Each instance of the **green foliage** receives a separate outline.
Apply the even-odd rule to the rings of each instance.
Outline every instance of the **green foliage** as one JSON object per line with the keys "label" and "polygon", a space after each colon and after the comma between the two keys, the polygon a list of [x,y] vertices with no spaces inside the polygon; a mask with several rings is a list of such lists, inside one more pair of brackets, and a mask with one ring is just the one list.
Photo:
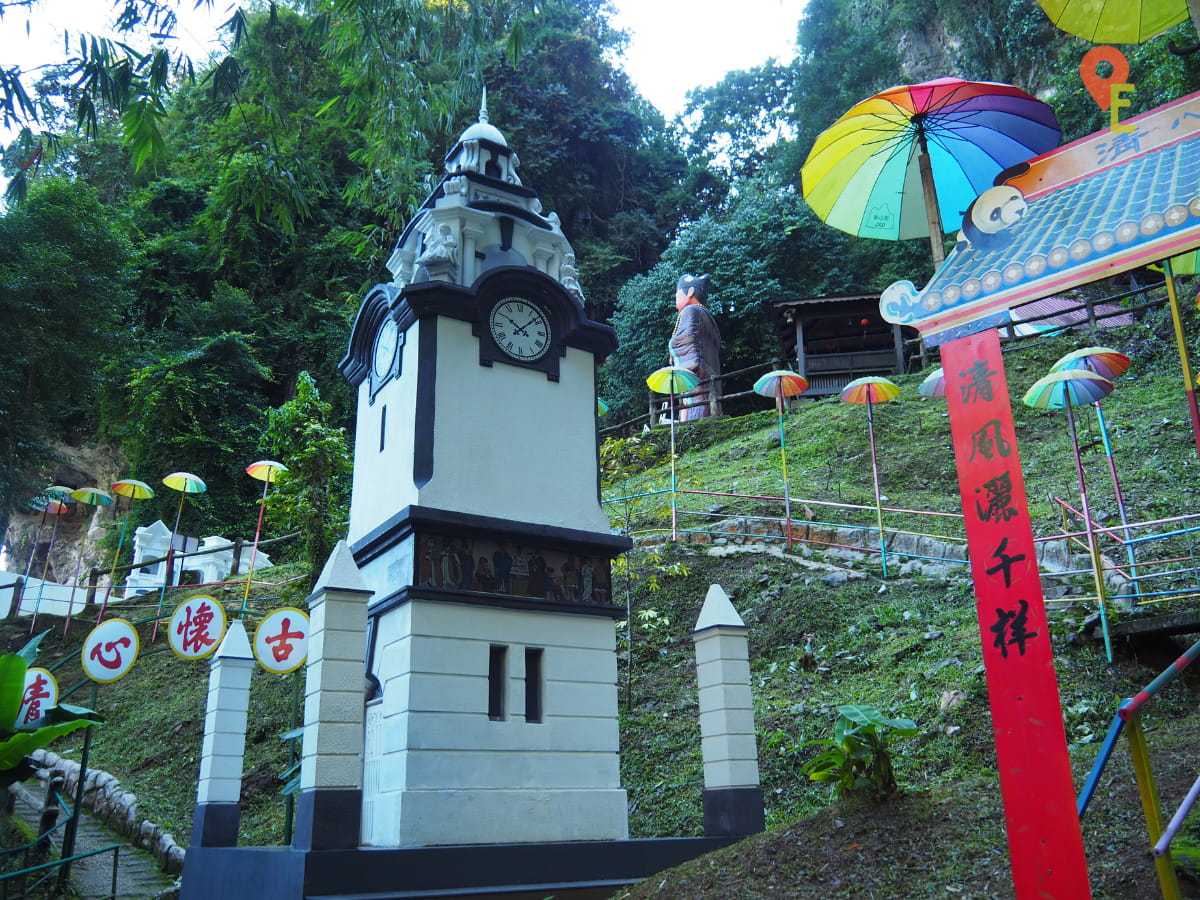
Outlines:
{"label": "green foliage", "polygon": [[302,372],[298,378],[296,397],[268,413],[265,441],[269,449],[289,470],[277,473],[274,495],[270,499],[270,516],[284,531],[299,531],[303,535],[304,555],[314,583],[339,535],[343,532],[348,512],[349,477],[352,469],[352,454],[344,430],[330,425],[331,406],[321,400],[315,381],[308,372]]}
{"label": "green foliage", "polygon": [[[252,502],[257,491],[243,470],[255,457],[264,415],[262,408],[263,387],[270,374],[258,361],[246,335],[227,331],[214,337],[195,339],[193,349],[169,353],[133,371],[126,386],[126,413],[122,423],[123,444],[133,470],[153,481],[177,469],[194,473],[205,479],[208,491],[188,498],[188,530],[194,532],[249,530],[254,520]],[[179,497],[165,490],[138,506],[138,514],[170,522],[175,518]]]}
{"label": "green foliage", "polygon": [[918,731],[914,722],[908,719],[886,717],[873,707],[862,705],[844,705],[837,708],[839,715],[834,727],[834,738],[808,742],[813,746],[830,747],[803,767],[811,780],[832,783],[839,797],[863,791],[880,799],[889,796],[898,791],[889,744],[890,738],[914,736]]}
{"label": "green foliage", "polygon": [[95,426],[96,372],[116,349],[120,311],[128,304],[131,252],[119,219],[104,208],[94,190],[54,178],[35,187],[26,202],[0,219],[0,319],[11,339],[0,359],[0,527],[7,518],[8,511],[28,498],[51,442],[62,433],[78,436]]}

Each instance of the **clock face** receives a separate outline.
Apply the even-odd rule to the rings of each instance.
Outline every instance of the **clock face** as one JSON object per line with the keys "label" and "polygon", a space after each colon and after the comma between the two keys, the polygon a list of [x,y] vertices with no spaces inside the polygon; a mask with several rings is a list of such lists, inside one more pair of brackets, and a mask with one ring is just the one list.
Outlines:
{"label": "clock face", "polygon": [[381,378],[386,377],[393,369],[398,346],[399,331],[397,322],[390,318],[385,321],[376,338],[373,356],[373,366],[376,377]]}
{"label": "clock face", "polygon": [[512,297],[499,300],[492,308],[489,317],[489,326],[492,339],[501,351],[516,360],[532,362],[542,358],[549,350],[551,339],[550,321],[546,313],[537,305],[524,299]]}

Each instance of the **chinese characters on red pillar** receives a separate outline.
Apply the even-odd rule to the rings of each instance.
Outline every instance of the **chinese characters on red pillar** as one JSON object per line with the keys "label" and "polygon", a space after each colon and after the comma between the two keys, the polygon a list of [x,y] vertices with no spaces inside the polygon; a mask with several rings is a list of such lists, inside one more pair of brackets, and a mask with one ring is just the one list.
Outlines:
{"label": "chinese characters on red pillar", "polygon": [[996,330],[989,330],[942,344],[946,391],[979,621],[1016,897],[1087,899],[1090,893],[1059,696],[1007,386]]}

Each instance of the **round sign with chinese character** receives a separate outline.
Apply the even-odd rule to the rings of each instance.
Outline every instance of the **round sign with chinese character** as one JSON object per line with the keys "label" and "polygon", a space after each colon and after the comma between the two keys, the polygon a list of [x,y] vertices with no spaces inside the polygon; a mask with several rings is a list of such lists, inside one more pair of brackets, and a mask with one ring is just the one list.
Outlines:
{"label": "round sign with chinese character", "polygon": [[128,673],[136,661],[140,648],[139,636],[133,625],[124,619],[115,618],[102,622],[92,630],[84,641],[80,658],[85,675],[93,681],[106,683],[118,680]]}
{"label": "round sign with chinese character", "polygon": [[171,648],[181,659],[198,660],[207,657],[217,649],[224,634],[227,623],[225,611],[219,601],[210,596],[198,595],[185,600],[174,611],[169,622],[168,641]]}
{"label": "round sign with chinese character", "polygon": [[292,608],[279,608],[264,617],[255,632],[253,648],[255,657],[266,670],[278,674],[288,673],[298,668],[306,659],[310,620],[305,612]]}
{"label": "round sign with chinese character", "polygon": [[44,715],[47,710],[57,705],[59,696],[59,688],[53,674],[45,668],[33,667],[26,670],[22,700],[14,726],[18,729],[31,724]]}

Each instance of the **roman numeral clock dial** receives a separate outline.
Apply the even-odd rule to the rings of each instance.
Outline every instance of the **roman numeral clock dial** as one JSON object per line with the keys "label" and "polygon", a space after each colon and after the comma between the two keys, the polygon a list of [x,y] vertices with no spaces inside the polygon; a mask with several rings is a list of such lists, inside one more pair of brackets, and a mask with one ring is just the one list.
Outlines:
{"label": "roman numeral clock dial", "polygon": [[521,298],[505,298],[497,302],[492,308],[489,315],[489,327],[491,336],[498,349],[513,359],[524,362],[535,362],[545,356],[550,347],[552,335],[549,317],[538,305]]}

